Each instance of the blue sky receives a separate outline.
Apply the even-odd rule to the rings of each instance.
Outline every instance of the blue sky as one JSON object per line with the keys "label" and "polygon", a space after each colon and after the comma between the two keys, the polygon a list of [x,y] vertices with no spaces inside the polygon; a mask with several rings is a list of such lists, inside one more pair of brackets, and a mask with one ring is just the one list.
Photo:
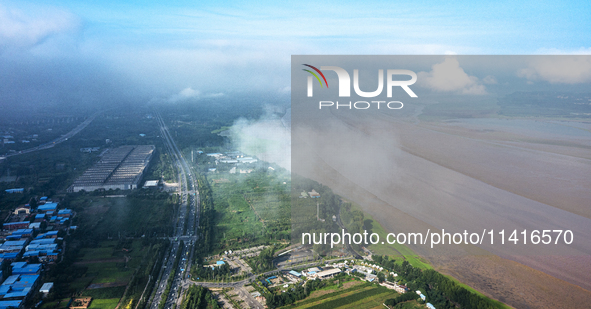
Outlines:
{"label": "blue sky", "polygon": [[[589,1],[529,1],[517,3],[513,1],[411,1],[401,2],[364,1],[360,2],[326,1],[278,3],[273,2],[203,1],[63,1],[44,1],[0,1],[0,64],[9,67],[0,74],[0,81],[9,81],[14,87],[0,86],[0,98],[12,103],[36,96],[23,92],[43,92],[41,75],[62,76],[51,81],[53,91],[70,92],[73,86],[55,87],[63,83],[77,84],[79,94],[101,79],[105,87],[114,87],[113,91],[125,93],[126,100],[173,99],[183,97],[182,92],[194,97],[225,94],[238,91],[286,92],[289,88],[290,55],[299,54],[524,54],[591,53],[591,5]],[[68,80],[69,72],[76,72],[77,79]],[[69,95],[63,94],[54,100],[67,100]],[[7,96],[6,91],[20,91]]]}

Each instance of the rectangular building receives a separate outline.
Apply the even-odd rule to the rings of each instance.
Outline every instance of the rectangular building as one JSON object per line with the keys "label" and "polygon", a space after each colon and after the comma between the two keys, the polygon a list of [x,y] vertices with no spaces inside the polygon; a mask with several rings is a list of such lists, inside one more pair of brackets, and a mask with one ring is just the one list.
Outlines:
{"label": "rectangular building", "polygon": [[117,189],[125,190],[136,189],[155,149],[155,145],[128,145],[108,150],[99,161],[76,180],[69,190],[71,192],[102,190]]}

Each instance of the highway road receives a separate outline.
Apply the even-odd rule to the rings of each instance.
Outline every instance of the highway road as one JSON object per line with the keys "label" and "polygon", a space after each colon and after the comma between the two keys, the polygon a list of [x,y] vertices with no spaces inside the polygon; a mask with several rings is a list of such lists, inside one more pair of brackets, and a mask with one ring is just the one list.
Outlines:
{"label": "highway road", "polygon": [[20,155],[40,150],[47,149],[51,148],[65,141],[74,136],[88,126],[99,114],[104,111],[100,111],[93,114],[73,129],[67,133],[51,141],[41,145],[20,151],[16,153],[4,155],[8,157]]}
{"label": "highway road", "polygon": [[[198,282],[192,280],[187,276],[191,267],[195,243],[198,237],[197,232],[199,224],[199,193],[196,187],[195,173],[187,163],[177,146],[160,114],[157,114],[156,118],[160,127],[161,134],[164,139],[167,150],[173,159],[178,172],[180,186],[178,190],[181,200],[175,222],[174,234],[170,237],[171,241],[170,249],[166,256],[158,278],[148,303],[148,308],[157,309],[162,299],[166,302],[164,308],[169,309],[178,307],[182,301],[183,292],[192,285],[199,285],[207,287],[230,287],[237,288],[239,294],[251,308],[264,308],[242,287],[254,280],[258,276],[253,274],[245,280],[233,282]],[[261,275],[269,275],[284,270],[289,270],[292,265],[296,263],[297,258],[288,263],[283,263],[277,268]],[[316,261],[297,267],[309,267],[319,265],[323,262]],[[168,279],[172,277],[172,284],[170,290],[165,294]],[[342,258],[325,261],[327,263],[343,259]],[[178,255],[179,262],[177,266],[174,265]],[[178,248],[183,244],[182,251]]]}
{"label": "highway road", "polygon": [[[175,225],[170,250],[165,258],[159,277],[152,293],[150,307],[156,309],[163,298],[166,302],[164,308],[171,309],[174,304],[180,304],[184,288],[182,282],[187,276],[191,267],[193,251],[194,245],[197,239],[197,229],[199,225],[199,193],[196,187],[195,175],[178,148],[160,114],[157,114],[156,118],[159,124],[162,137],[164,138],[167,150],[173,159],[178,172],[180,186],[178,192],[181,201],[176,216]],[[171,288],[165,296],[165,292],[168,281],[173,276]],[[174,265],[178,254],[180,255],[178,265]],[[182,250],[178,251],[181,245],[183,245]]]}

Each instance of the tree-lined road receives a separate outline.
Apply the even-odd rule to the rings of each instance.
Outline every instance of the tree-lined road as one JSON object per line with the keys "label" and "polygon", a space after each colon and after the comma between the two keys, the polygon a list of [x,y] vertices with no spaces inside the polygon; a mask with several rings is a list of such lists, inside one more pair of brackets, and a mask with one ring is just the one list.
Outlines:
{"label": "tree-lined road", "polygon": [[[166,300],[165,308],[172,308],[174,304],[180,304],[184,288],[182,284],[192,265],[192,260],[193,246],[197,239],[197,230],[199,223],[199,192],[195,186],[196,182],[192,171],[178,148],[160,114],[157,114],[156,118],[160,127],[161,134],[165,141],[167,151],[174,160],[174,164],[177,169],[180,183],[179,189],[180,203],[176,217],[173,235],[171,238],[172,243],[168,254],[163,264],[159,278],[154,288],[150,308],[157,309],[162,299]],[[165,294],[168,281],[170,276],[174,276],[170,289],[166,295]],[[177,258],[179,260],[178,265],[174,265]],[[181,241],[184,246],[180,252]],[[181,257],[176,257],[178,253]]]}

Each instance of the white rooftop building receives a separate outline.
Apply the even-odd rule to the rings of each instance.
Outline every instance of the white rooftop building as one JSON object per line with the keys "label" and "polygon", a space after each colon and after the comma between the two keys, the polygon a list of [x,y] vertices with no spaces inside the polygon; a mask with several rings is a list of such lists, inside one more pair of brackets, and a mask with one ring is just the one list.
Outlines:
{"label": "white rooftop building", "polygon": [[46,294],[50,292],[53,287],[53,283],[52,282],[48,282],[43,284],[39,291]]}

